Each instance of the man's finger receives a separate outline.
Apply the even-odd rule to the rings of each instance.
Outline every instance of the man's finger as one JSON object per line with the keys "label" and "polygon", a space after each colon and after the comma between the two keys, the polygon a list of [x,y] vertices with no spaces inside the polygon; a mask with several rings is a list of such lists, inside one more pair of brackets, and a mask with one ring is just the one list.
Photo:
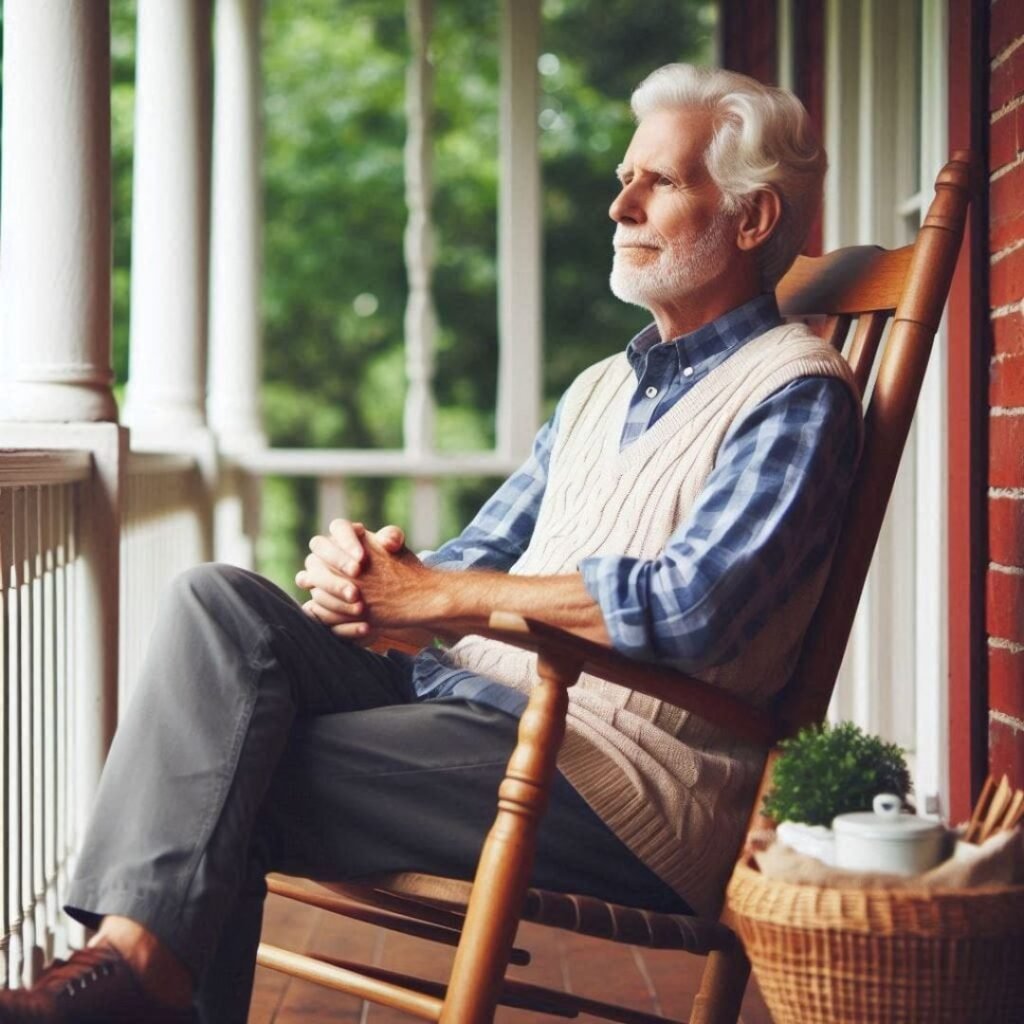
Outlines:
{"label": "man's finger", "polygon": [[331,628],[331,632],[336,636],[352,640],[364,640],[370,637],[370,627],[368,623],[364,622],[356,622],[354,623],[345,623],[336,625]]}
{"label": "man's finger", "polygon": [[305,559],[304,568],[296,574],[295,581],[298,587],[311,591],[315,588],[319,588],[331,594],[338,600],[352,604],[363,600],[359,587],[349,578],[327,565],[316,555],[311,553]]}
{"label": "man's finger", "polygon": [[357,563],[361,563],[365,553],[363,547],[362,538],[366,531],[363,524],[352,522],[346,519],[336,518],[329,523],[328,532],[330,537],[345,555]]}
{"label": "man's finger", "polygon": [[402,549],[405,545],[405,535],[403,530],[399,527],[395,525],[387,525],[378,530],[375,535],[377,539],[386,550],[392,553],[396,553]]}
{"label": "man's finger", "polygon": [[313,601],[322,608],[339,617],[349,617],[356,618],[362,616],[365,610],[365,606],[361,600],[356,600],[351,602],[343,600],[331,593],[319,587],[313,587],[310,592]]}
{"label": "man's finger", "polygon": [[324,625],[330,628],[336,625],[337,621],[328,613],[313,601],[307,601],[302,606],[303,611],[312,618],[320,622]]}
{"label": "man's finger", "polygon": [[[310,539],[309,546],[312,555],[317,557],[326,567],[335,572],[350,576],[356,576],[360,572],[365,550],[361,544],[359,559],[354,558],[347,552],[342,550],[333,539],[317,535]],[[309,556],[306,560],[307,569],[309,566]]]}
{"label": "man's finger", "polygon": [[309,610],[307,614],[312,618],[331,630],[336,626],[348,623],[351,621],[348,617],[337,615],[316,602],[309,602]]}

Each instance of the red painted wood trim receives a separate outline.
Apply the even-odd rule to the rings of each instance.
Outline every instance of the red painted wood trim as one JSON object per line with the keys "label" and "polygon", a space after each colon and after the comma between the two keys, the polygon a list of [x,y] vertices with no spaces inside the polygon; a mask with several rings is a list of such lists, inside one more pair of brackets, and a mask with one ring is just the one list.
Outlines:
{"label": "red painted wood trim", "polygon": [[722,54],[723,67],[743,73],[768,84],[775,84],[777,80],[777,0],[722,0],[720,5]]}
{"label": "red painted wood trim", "polygon": [[949,357],[948,361],[949,485],[948,499],[949,645],[949,742],[950,813],[953,820],[966,820],[987,771],[987,649],[985,623],[985,581],[987,562],[987,447],[989,342],[987,214],[988,38],[989,4],[984,0],[949,0],[949,149],[971,148],[977,162],[966,236],[952,284],[948,312]]}
{"label": "red painted wood trim", "polygon": [[[819,139],[824,139],[825,75],[825,27],[824,0],[794,0],[793,11],[794,90],[806,107]],[[816,256],[822,254],[823,216],[820,210],[811,228],[803,253],[807,255]]]}
{"label": "red painted wood trim", "polygon": [[[720,9],[723,66],[771,84],[778,83],[778,0],[723,0]],[[824,139],[824,67],[825,55],[824,0],[793,0],[792,8],[794,72],[794,90],[806,107],[819,138]],[[822,214],[819,210],[802,253],[814,256],[822,254]]]}

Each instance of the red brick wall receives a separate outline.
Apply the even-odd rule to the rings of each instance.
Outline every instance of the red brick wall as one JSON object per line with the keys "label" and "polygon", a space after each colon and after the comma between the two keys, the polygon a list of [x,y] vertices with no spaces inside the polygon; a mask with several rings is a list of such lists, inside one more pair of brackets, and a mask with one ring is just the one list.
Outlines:
{"label": "red brick wall", "polygon": [[993,0],[989,34],[990,79],[989,190],[989,302],[991,310],[992,338],[989,390],[989,531],[986,626],[988,635],[989,692],[989,759],[993,772],[1008,772],[1017,785],[1024,785],[1024,4],[1017,0]]}

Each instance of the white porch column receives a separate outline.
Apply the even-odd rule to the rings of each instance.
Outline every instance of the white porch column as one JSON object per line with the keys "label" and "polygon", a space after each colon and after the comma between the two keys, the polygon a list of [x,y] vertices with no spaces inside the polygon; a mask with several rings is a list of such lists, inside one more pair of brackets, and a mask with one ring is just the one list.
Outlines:
{"label": "white porch column", "polygon": [[211,223],[209,419],[223,451],[230,453],[264,446],[260,396],[261,374],[260,278],[261,255],[260,138],[259,98],[260,94],[259,44],[260,0],[217,0],[215,7],[215,47]]}
{"label": "white porch column", "polygon": [[133,441],[179,448],[188,436],[205,425],[205,359],[207,324],[209,167],[208,118],[210,42],[210,0],[139,0],[137,18],[137,52],[133,215],[130,373],[124,418],[133,431]]}
{"label": "white porch column", "polygon": [[502,455],[521,459],[527,455],[540,418],[541,377],[540,372],[542,327],[540,170],[537,134],[537,65],[540,31],[540,0],[503,0],[501,53],[500,166],[499,215],[499,364],[497,424],[497,448]]}
{"label": "white porch column", "polygon": [[[408,0],[406,12],[411,52],[407,71],[405,103],[407,132],[404,155],[405,193],[408,215],[404,239],[404,248],[409,290],[404,320],[406,367],[408,386],[404,411],[404,445],[407,452],[421,458],[433,455],[435,410],[432,388],[437,320],[432,294],[433,234],[431,219],[432,183],[432,139],[430,127],[433,92],[433,69],[429,53],[434,0]],[[413,479],[412,512],[409,536],[414,550],[437,545],[440,526],[440,500],[435,480]]]}
{"label": "white porch column", "polygon": [[[86,450],[91,456],[93,472],[76,505],[79,559],[74,570],[74,618],[68,686],[74,703],[72,729],[75,837],[82,836],[116,721],[120,511],[127,431],[118,425],[112,390],[110,327],[111,304],[110,67],[109,12],[108,0],[5,0],[4,15],[3,155],[0,260],[0,420],[0,446]],[[32,950],[27,950],[25,982],[32,979]],[[73,944],[83,940],[81,927],[70,928]]]}
{"label": "white porch column", "polygon": [[790,90],[795,89],[794,46],[794,17],[793,0],[778,0],[776,28],[777,34],[777,75],[779,87]]}
{"label": "white porch column", "polygon": [[0,419],[47,421],[117,421],[117,412],[111,388],[111,243],[109,10],[106,0],[74,4],[63,0],[7,0],[4,6],[4,45],[0,267]]}

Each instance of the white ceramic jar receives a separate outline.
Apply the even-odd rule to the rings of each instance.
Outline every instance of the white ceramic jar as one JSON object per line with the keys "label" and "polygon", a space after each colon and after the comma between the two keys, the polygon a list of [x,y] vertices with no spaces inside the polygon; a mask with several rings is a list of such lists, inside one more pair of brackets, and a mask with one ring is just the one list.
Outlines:
{"label": "white ceramic jar", "polygon": [[901,812],[901,800],[897,795],[881,794],[874,798],[872,812],[851,813],[838,816],[833,821],[836,843],[836,866],[847,869],[889,873],[908,876],[923,873],[943,860],[946,831],[940,823]]}

